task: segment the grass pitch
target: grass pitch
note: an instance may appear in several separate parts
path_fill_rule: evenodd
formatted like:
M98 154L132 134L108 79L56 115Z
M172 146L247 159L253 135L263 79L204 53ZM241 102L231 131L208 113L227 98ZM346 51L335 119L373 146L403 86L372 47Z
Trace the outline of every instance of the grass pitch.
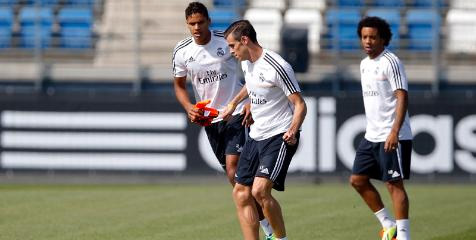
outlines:
M208 240L235 240L242 239L231 196L231 187L223 183L207 183L193 184L111 185L0 185L0 240L9 240L159 240L199 239ZM274 194L282 205L289 239L351 240L378 240L379 223L354 190L346 184L328 184L314 185L310 183L294 183L287 184L286 192ZM428 185L408 184L407 188L411 203L411 224L412 240L476 240L476 185ZM388 194L382 185L377 185L386 203L390 208Z

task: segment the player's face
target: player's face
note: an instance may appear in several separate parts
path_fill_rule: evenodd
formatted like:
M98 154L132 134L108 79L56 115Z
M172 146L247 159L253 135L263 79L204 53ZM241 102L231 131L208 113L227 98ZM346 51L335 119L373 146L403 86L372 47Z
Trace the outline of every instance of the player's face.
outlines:
M374 58L378 56L384 49L385 48L384 43L384 39L382 39L378 33L378 31L376 28L368 27L363 27L361 30L361 43L363 48L366 53L370 58Z
M248 60L249 58L246 46L244 45L244 41L243 39L239 41L235 39L232 35L233 34L229 34L226 39L230 50L231 55L232 55L240 61Z
M211 20L206 18L206 17L199 13L195 13L189 16L188 16L186 20L188 28L196 43L201 44L206 44L210 40L211 34L209 30L210 21Z

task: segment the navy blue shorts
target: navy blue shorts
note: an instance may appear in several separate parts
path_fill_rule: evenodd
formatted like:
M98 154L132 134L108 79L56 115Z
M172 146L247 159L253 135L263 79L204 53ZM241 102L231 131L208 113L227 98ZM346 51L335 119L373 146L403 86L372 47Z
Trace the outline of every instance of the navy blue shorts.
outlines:
M205 129L209 142L214 153L222 167L226 170L226 155L240 155L243 146L245 141L246 135L246 130L242 123L245 115L238 114L231 117L230 121L220 121L212 124L212 125L205 127Z
M236 182L246 186L252 186L255 177L264 177L270 179L273 183L273 188L279 191L284 191L285 180L291 160L297 149L299 144L299 132L296 136L298 142L294 145L287 145L282 138L285 133L282 133L261 141L256 141L250 138L246 140L238 165L235 177Z
M411 156L412 148L412 140L400 140L396 150L389 152L385 152L384 149L385 142L379 142L375 143L369 141L364 138L360 143L357 150L352 171L352 174L369 176L371 178L381 180L385 182L403 179L409 179L410 175Z

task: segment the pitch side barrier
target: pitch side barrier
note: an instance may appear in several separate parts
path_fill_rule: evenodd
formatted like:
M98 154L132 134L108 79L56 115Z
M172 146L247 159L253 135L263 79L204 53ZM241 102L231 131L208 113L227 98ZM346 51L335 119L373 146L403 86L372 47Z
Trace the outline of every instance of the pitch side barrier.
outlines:
M127 94L116 96L81 94L83 95L48 96L44 95L28 96L6 95L0 96L1 126L1 145L0 160L2 172L48 171L59 172L76 171L154 173L167 173L216 175L218 171L222 171L209 146L203 129L191 123L175 99L150 96L135 97ZM441 176L474 179L476 171L476 99L472 96L460 95L432 97L412 94L409 109L413 131L415 138L411 169L414 176ZM362 98L359 94L342 97L316 95L306 95L308 111L302 130L300 146L289 169L289 173L316 176L349 175L356 149L365 129L365 119Z

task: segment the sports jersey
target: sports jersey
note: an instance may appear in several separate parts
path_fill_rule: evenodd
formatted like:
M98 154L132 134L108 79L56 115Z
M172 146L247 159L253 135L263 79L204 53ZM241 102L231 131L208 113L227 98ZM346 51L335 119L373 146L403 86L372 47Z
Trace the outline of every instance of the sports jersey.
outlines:
M294 106L287 98L290 94L301 91L294 75L294 72L289 64L277 54L264 48L262 54L255 62L246 61L242 61L242 71L243 69L247 89L251 104L251 111L254 121L250 128L249 136L255 140L259 141L287 131L291 124L294 111Z
M394 94L394 90L401 89L408 91L408 85L404 67L396 55L385 49L380 55L373 59L367 57L361 61L360 67L362 91L363 95L365 111L367 122L365 138L372 142L384 142L388 136L395 120L397 99ZM409 140L413 139L408 114L406 111L404 120L399 133L399 140Z
M228 45L224 37L223 32L216 31L212 31L210 40L207 44L203 45L196 44L191 36L179 42L174 50L172 64L173 62L173 73L175 77L183 77L188 76L191 80L196 102L209 99L212 100L208 106L216 109L221 112L227 108L227 104L236 96L243 86L239 79L239 76L236 74L237 62L230 53ZM240 103L236 108L233 115L240 114L245 103ZM213 122L221 121L223 119L216 117Z

